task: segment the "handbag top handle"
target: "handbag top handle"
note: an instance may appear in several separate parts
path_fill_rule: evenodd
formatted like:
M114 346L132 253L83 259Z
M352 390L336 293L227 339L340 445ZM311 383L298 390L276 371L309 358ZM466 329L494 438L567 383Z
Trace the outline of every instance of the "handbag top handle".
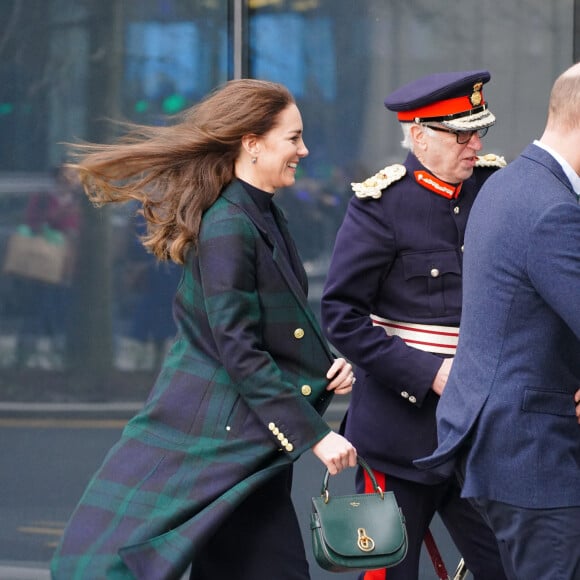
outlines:
M376 479L372 471L366 462L361 456L357 456L357 463L365 470L369 477L371 481L376 492L380 495L382 500L384 498L384 494L382 489L377 483ZM330 475L328 470L326 470L321 491L321 495L324 499L325 503L328 503L330 497L328 489L328 484Z

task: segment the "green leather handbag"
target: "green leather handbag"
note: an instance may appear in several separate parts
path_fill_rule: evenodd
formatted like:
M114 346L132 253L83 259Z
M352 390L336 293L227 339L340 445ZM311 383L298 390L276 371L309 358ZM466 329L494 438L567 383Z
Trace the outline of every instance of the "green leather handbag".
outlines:
M323 482L321 496L312 498L311 526L313 551L317 563L324 569L335 572L358 570L370 570L395 566L403 560L407 551L407 535L404 519L393 492L383 492L377 483L372 471L363 459L359 457L357 461L368 474L375 488L375 493L340 496L330 496L328 489L329 472L327 470Z

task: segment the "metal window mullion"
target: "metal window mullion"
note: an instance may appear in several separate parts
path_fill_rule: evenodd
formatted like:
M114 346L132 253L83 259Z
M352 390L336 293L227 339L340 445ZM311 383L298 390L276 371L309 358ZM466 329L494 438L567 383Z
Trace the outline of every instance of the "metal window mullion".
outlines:
M248 42L247 29L248 31L247 22L248 15L247 4L247 0L231 0L230 7L232 16L231 21L231 35L233 55L233 64L232 79L244 78L247 74L248 67L247 60L247 48Z

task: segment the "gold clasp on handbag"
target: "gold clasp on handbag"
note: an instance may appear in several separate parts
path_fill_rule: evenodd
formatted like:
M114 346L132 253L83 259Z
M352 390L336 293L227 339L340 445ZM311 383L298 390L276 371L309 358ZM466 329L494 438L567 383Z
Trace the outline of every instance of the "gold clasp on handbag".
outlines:
M366 534L366 530L363 528L358 528L358 539L357 544L360 550L364 552L369 552L375 549L375 543L373 539Z

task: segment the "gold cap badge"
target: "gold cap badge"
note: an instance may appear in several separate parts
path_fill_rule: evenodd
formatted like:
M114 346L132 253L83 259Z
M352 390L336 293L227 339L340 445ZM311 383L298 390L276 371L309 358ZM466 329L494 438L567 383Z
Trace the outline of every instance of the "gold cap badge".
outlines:
M471 103L474 107L477 106L481 105L483 99L481 91L483 84L483 82L478 82L474 84L473 88L473 92L470 98Z

